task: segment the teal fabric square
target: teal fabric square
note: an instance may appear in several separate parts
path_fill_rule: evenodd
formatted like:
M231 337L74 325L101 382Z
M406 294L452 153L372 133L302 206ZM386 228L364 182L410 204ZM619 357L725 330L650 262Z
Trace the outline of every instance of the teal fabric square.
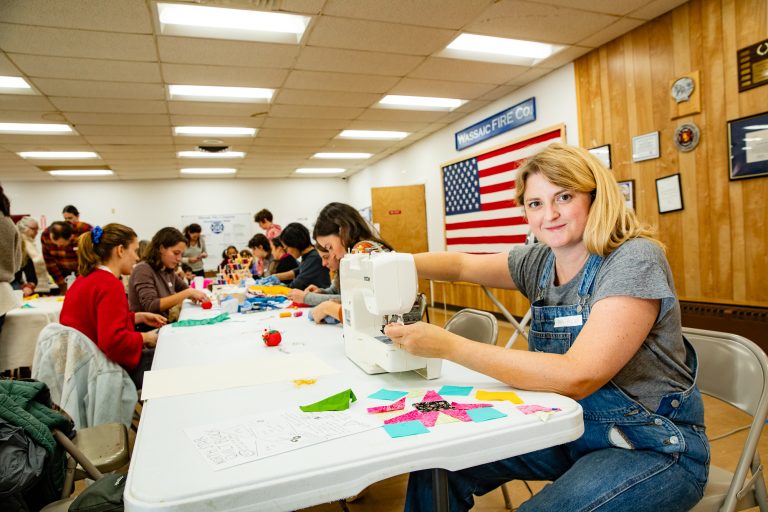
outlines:
M415 420L404 422L399 423L387 424L383 426L386 432L393 438L403 437L428 433L430 431L425 427L421 421Z
M469 416L476 422L480 422L492 420L508 416L507 415L492 407L485 407L483 408L470 409L466 411Z
M458 386L444 385L438 392L439 395L465 396L469 396L473 388L472 386Z
M368 398L383 400L398 400L409 393L406 391L402 391L382 389L368 396Z

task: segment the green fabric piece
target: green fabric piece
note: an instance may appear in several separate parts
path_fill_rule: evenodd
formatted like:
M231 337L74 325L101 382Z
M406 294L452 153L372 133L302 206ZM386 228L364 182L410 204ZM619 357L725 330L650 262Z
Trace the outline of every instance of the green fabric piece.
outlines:
M218 316L206 319L194 320L186 320L178 321L172 324L175 327L184 327L205 325L209 325L218 323L223 322L229 319L229 313L223 313L218 315Z
M355 395L351 389L348 389L344 391L326 398L315 403L299 407L304 412L340 411L349 409L350 403L357 400Z

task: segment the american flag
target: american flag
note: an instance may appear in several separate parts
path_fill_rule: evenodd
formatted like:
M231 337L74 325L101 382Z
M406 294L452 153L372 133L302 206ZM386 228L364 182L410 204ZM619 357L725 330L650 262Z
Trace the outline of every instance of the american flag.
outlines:
M528 231L522 207L514 201L516 169L528 158L552 143L563 140L562 128L558 127L539 135L442 167L445 204L445 218L446 250L452 252L485 253L507 252L512 245L524 244Z

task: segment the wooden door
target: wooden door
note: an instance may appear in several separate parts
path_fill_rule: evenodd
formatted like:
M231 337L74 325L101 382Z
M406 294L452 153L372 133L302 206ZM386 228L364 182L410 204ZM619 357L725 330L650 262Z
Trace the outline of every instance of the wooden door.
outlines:
M372 188L372 219L379 227L381 236L399 252L416 253L428 251L426 210L425 185L418 185ZM428 281L419 279L419 290L429 296L429 288Z

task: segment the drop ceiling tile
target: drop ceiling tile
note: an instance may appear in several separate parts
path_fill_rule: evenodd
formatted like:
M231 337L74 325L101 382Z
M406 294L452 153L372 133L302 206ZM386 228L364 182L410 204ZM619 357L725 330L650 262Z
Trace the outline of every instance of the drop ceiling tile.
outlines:
M358 92L377 93L384 93L397 83L398 78L378 75L369 75L349 73L337 73L294 70L289 75L285 83L285 87L293 89Z
M388 92L392 94L445 97L463 99L473 99L495 88L494 84L465 82L441 80L432 80L409 78L405 78Z
M307 14L318 14L321 12L326 0L281 0L279 7L279 12Z
M253 147L264 146L270 146L274 147L279 146L287 146L289 147L296 146L304 148L316 148L321 147L327 142L328 138L265 138L261 139L257 137L254 141Z
M423 61L423 57L400 55L389 53L371 52L331 48L303 47L294 67L298 69L331 72L354 73L395 76L401 77L405 75Z
M54 97L50 100L56 107L65 112L82 112L146 114L156 114L165 113L166 107L165 102L161 101L141 100L131 100L82 98Z
M468 81L495 84L502 84L518 76L526 70L527 66L522 66L465 60L434 57L429 57L413 71L408 74L408 78L454 81Z
M317 20L311 33L307 44L311 46L362 50L426 56L444 48L455 36L455 32L451 30L429 28L398 24L377 22L324 16Z
M534 81L552 72L552 68L538 67L533 67L518 77L512 80L506 85L521 86L525 85Z
M161 64L164 79L166 83L173 84L208 85L246 87L276 88L282 85L288 73L288 69L204 65L180 64L167 64Z
M386 121L382 120L372 120L360 119L352 121L346 129L375 130L387 130L413 132L419 131L429 125L425 122L412 122L397 120L390 120Z
M54 57L13 53L8 56L27 76L36 77L123 82L136 82L157 83L162 82L158 63L121 61L98 59L86 59L63 57Z
M544 68L555 69L573 61L577 58L588 53L593 50L593 48L582 46L569 46L549 58L536 65L536 68Z
M21 76L20 70L9 60L4 53L0 52L0 74L7 76Z
M445 115L446 112L405 110L381 109L376 109L372 108L367 110L358 117L357 120L374 121L380 120L383 121L395 121L418 122L423 122L427 123L436 121Z
M513 85L501 85L483 95L479 99L483 100L487 100L494 101L504 97L510 94L519 88L519 86Z
M170 114L178 115L211 116L215 116L219 117L224 116L246 117L265 111L269 108L268 104L248 103L210 102L187 101L169 101L167 103Z
M584 10L594 12L622 16L626 15L642 6L648 2L648 0L591 0L587 3L582 0L536 0L537 3Z
M149 10L144 0L124 0L114 1L105 9L104 0L57 0L53 2L46 0L1 0L0 5L0 21L25 25L33 25L91 30L98 26L98 30L114 32L125 32L147 34L152 32L152 23Z
M350 121L345 119L314 119L292 118L283 118L267 117L263 122L262 127L267 128L293 128L316 129L334 129L339 130L347 128L350 124Z
M165 91L163 85L148 83L133 83L58 79L40 78L35 78L30 80L43 94L50 96L81 98L141 99L150 100L165 100Z
M423 0L416 2L409 0L388 0L384 2L377 0L329 0L323 9L325 15L422 26L455 29L460 29L469 19L473 19L492 3L492 0Z
M0 122L44 123L67 123L67 121L61 114L49 112L56 109L51 105L47 111L39 110L30 110L26 111L18 110L0 110ZM14 103L6 103L5 107L15 107Z
M173 140L171 136L128 136L124 135L120 136L106 135L90 135L85 137L88 142L94 145L114 144L144 146L151 145L168 145L173 144Z
M212 116L192 115L174 114L170 116L171 126L215 126L238 127L247 127L258 128L264 124L266 113L265 111L265 115L259 115L254 117L246 116Z
M113 59L150 62L157 60L153 36L51 28L29 26L0 23L0 47L7 53L21 53L57 56Z
M213 39L158 36L158 45L161 61L165 63L183 63L199 65L218 65L243 67L290 68L299 52L299 47L294 45L286 45Z
M488 100L473 100L466 103L453 111L453 113L462 114L466 115L467 114L475 111L489 104L491 102Z
M0 94L0 111L36 111L41 112L55 110L57 109L43 96L15 95Z
M88 145L88 143L83 137L76 135L22 135L0 134L0 143L5 147L10 147L10 145L23 145L26 147L32 147L44 149L50 146L61 146Z
M171 136L171 128L164 126L130 126L118 125L114 126L106 125L86 125L81 124L77 126L77 132L84 136L102 135L117 136L115 135L136 136Z
M618 17L606 14L594 13L569 8L536 4L521 0L506 0L505 2L495 3L484 12L481 18L467 25L463 30L464 32L503 37L562 44L573 44L606 27L617 21Z
M582 40L577 43L581 46L596 48L603 45L624 34L631 31L645 23L643 20L628 18L623 18L603 30L597 32Z
M342 107L367 107L379 101L383 96L382 94L362 93L331 91L317 91L286 89L281 89L273 100L276 105L296 105Z
M279 118L307 118L330 119L353 119L358 117L364 110L360 108L336 107L304 106L289 105L271 105L269 112L269 116Z
M81 124L86 125L118 125L141 126L170 126L169 116L165 114L141 114L119 113L98 113L76 112L66 112L65 115L67 120L77 127Z
M377 152L394 145L400 141L382 140L370 140L348 139L336 138L324 147L342 150L350 150L364 152ZM410 134L405 140L409 140L414 134ZM328 151L333 151L329 149Z
M630 13L631 17L647 20L653 19L687 2L687 0L651 0L636 10Z

